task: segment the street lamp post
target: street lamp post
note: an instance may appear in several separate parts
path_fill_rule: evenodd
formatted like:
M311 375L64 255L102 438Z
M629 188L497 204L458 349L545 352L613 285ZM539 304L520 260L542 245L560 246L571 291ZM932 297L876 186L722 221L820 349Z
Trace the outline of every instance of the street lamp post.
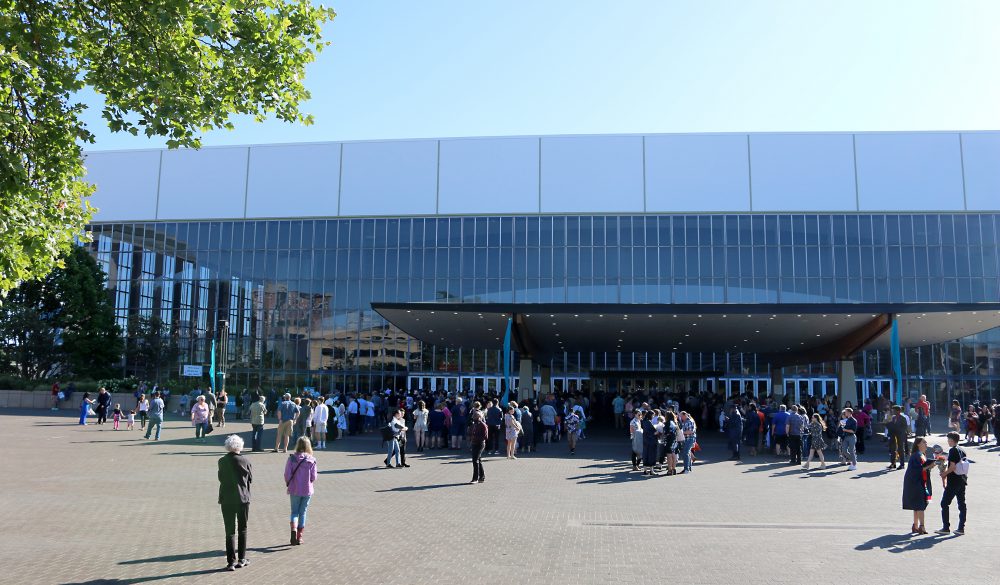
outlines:
M219 349L218 370L217 374L221 379L219 383L219 387L222 391L226 391L226 378L228 358L229 324L227 320L220 320L218 324L219 336Z

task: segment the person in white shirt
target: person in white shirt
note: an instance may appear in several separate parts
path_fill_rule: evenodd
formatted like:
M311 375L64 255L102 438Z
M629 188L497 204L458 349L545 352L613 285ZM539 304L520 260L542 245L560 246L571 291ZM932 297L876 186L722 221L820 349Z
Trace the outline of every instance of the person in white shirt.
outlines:
M327 424L329 419L329 408L324 401L320 401L314 409L312 417L314 428L314 437L317 448L324 449L326 446Z
M355 435L361 432L364 409L361 397L356 397L348 403L347 410L349 426L349 435Z

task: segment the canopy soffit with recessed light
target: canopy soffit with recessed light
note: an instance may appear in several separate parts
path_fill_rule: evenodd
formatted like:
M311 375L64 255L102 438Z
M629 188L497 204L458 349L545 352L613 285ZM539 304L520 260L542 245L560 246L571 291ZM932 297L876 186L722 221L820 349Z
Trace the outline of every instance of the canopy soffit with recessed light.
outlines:
M889 347L892 319L898 320L901 347L910 347L940 343L1000 327L1000 303L840 304L709 304L680 305L556 304L373 303L371 307L389 322L416 339L441 346L486 349L501 349L508 319L513 317L512 347L523 354L540 360L570 352L743 352L760 354L776 366L851 358L863 349L885 349Z

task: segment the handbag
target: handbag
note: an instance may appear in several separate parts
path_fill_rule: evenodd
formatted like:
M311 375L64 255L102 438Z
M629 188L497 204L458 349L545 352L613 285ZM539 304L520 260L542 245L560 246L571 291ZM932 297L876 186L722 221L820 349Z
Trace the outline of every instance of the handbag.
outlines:
M205 435L211 434L214 430L214 428L210 421L208 422L204 432Z

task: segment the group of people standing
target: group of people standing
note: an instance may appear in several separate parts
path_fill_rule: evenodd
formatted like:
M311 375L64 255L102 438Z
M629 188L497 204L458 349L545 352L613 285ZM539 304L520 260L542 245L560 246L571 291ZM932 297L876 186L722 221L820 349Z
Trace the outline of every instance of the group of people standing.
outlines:
M694 452L697 439L697 426L692 416L684 410L677 414L670 408L665 409L651 408L646 402L631 411L633 418L629 425L629 430L632 448L632 469L637 472L642 465L643 475L652 476L666 464L666 475L677 475L676 467L679 456L683 463L681 474L693 472Z

